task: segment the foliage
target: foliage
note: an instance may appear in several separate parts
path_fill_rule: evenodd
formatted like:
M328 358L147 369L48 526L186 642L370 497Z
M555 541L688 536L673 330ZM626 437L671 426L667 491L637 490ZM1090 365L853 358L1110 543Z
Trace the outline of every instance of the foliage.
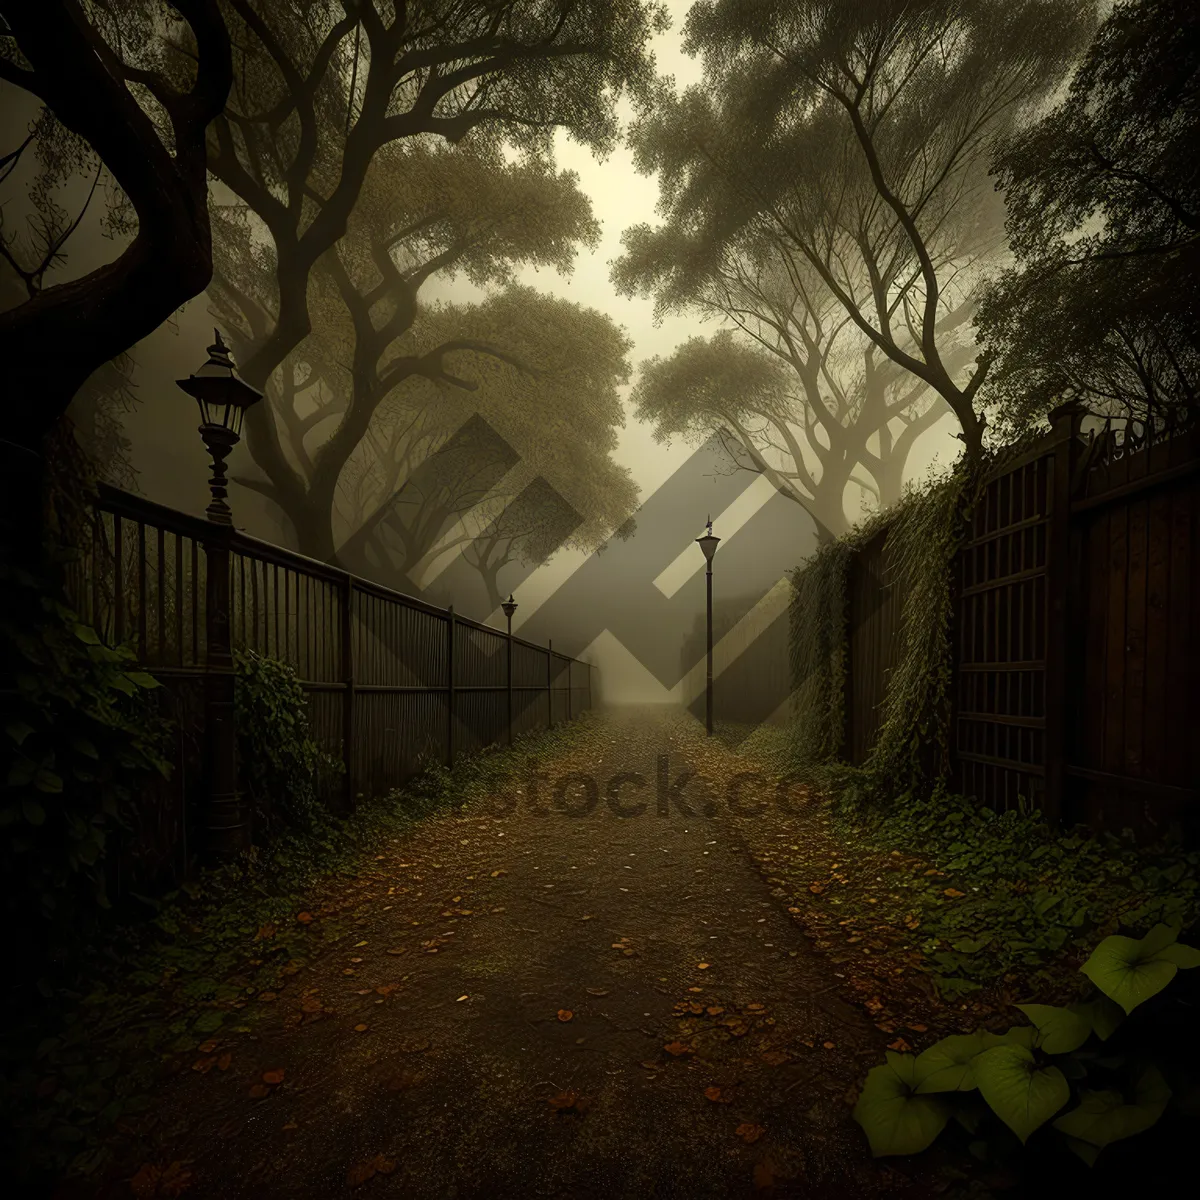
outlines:
M1114 8L1094 38L1063 101L1045 118L1016 132L995 163L1009 212L1007 225L1017 264L992 286L980 310L980 331L990 352L999 356L985 396L1007 429L1021 428L1064 401L1076 398L1094 410L1145 416L1146 408L1195 403L1200 380L1200 269L1200 178L1194 149L1200 129L1200 15L1190 0L1127 0Z
M380 369L391 342L412 325L420 285L437 270L462 271L475 281L504 282L518 263L568 266L575 241L595 237L595 224L572 175L553 172L553 131L559 126L599 153L616 144L618 98L649 104L661 89L648 42L670 24L662 6L640 0L559 0L531 5L508 0L495 4L313 6L293 0L265 0L233 23L234 41L243 49L233 93L210 144L209 169L238 197L239 246L253 246L267 276L258 290L243 288L237 261L217 294L243 332L237 347L247 381L265 389L279 367L327 322L314 306L340 300L350 309L355 351L334 358L327 380L343 405L325 409L340 418L308 473L302 433L299 477L290 462L268 404L251 411L245 424L249 448L289 516L316 509L319 538L303 548L326 560L334 554L329 525L338 480L348 456L363 440L375 408L394 384L419 374L455 386L441 349ZM502 147L518 150L521 162L505 166ZM317 377L302 373L297 386L312 387ZM442 154L430 148L441 140L454 148Z
M1099 995L1068 1007L1032 1004L1018 1005L1032 1025L1012 1027L1005 1035L978 1033L947 1037L916 1056L889 1052L886 1064L872 1069L853 1112L876 1156L919 1153L933 1143L952 1116L976 1136L987 1115L970 1094L977 1091L992 1113L1023 1143L1050 1121L1069 1149L1091 1167L1105 1146L1144 1131L1159 1121L1174 1094L1167 1077L1178 1076L1171 1063L1136 1052L1137 1041L1119 1047L1119 1030L1128 1014L1164 989L1179 969L1200 966L1200 950L1178 943L1179 926L1158 924L1140 941L1114 935L1102 940L1081 969L1096 985ZM975 1144L985 1156L989 1143L981 1138ZM1091 1042L1109 1043L1106 1054Z
M311 737L308 719L308 699L292 666L250 650L236 652L235 714L241 782L252 806L254 834L265 833L277 816L288 824L311 829L322 811L317 792L319 775L335 774L343 769L341 761L323 752Z
M793 696L790 726L792 733L792 754L797 764L803 766L827 763L841 752L845 722L844 705L847 645L846 620L846 577L854 551L845 539L821 546L807 564L792 573L789 649Z
M641 419L655 421L658 439L677 433L703 438L719 430L736 467L761 473L814 517L822 540L847 532L843 498L848 482L856 483L882 510L900 500L904 466L915 440L947 412L928 384L883 358L865 335L842 315L838 299L796 249L757 237L731 246L681 295L668 289L686 247L686 235L670 224L654 228L638 225L623 234L626 253L613 267L613 281L623 294L658 292L673 307L719 319L726 325L709 339L691 338L667 358L644 362L633 397ZM971 337L945 349L947 366L955 374L975 357ZM967 331L972 302L965 300L943 318L943 329ZM878 276L883 269L872 258L871 268Z
M638 168L659 174L663 197L660 210L680 242L658 290L664 306L691 295L731 247L759 238L814 270L848 319L885 356L943 397L957 416L969 455L981 454L983 427L974 397L989 368L985 359L964 375L949 369L946 318L968 297L971 272L998 248L998 202L988 171L991 148L1023 121L1063 78L1092 24L1093 0L1019 0L999 6L988 0L860 0L852 5L818 0L705 0L689 10L684 51L704 57L704 83L659 104L633 130Z
M922 854L922 866L896 871L891 884L902 898L901 906L921 932L915 936L941 995L948 1000L1021 973L1049 984L1052 964L1063 958L1077 961L1098 934L1114 933L1119 926L1142 930L1157 922L1192 924L1200 919L1200 852L1172 845L1138 846L1128 837L1051 831L1027 804L1000 815L966 797L925 792L905 793L884 809L874 808L859 816L852 791L837 803L838 820L852 824L846 834L881 847ZM948 885L961 896L949 902L944 895ZM923 862L935 864L938 874L927 876Z
M128 647L109 648L59 597L58 592L32 575L5 567L0 579L7 600L0 623L4 659L14 670L16 692L7 708L3 763L4 780L0 810L0 866L5 874L10 921L20 913L67 923L97 905L107 907L104 865L115 831L129 827L130 807L141 788L155 776L167 777L168 726L148 694L159 686L153 676L135 669L135 656Z
M891 794L923 783L938 788L949 772L949 707L953 680L950 633L953 611L952 588L955 556L963 538L971 472L962 466L945 479L927 484L891 514L885 546L889 585L899 589L904 598L897 660L888 678L879 730L865 769Z
M960 541L970 471L964 466L946 477L909 492L900 505L861 524L849 536L819 550L807 565L793 573L791 644L796 764L831 767L843 749L848 641L848 572L854 555L885 530L886 586L898 588L904 597L898 661L889 676L880 729L864 771L852 773L861 791L889 798L913 786L939 787L948 767L948 710L951 679L950 641L952 563Z

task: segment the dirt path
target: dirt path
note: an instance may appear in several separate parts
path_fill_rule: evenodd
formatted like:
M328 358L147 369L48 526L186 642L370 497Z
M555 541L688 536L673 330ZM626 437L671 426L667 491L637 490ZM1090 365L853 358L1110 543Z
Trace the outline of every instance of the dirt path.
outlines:
M697 750L695 723L675 713L626 711L595 722L591 734L542 770L537 806L527 780L514 779L509 813L499 796L429 820L373 862L344 894L313 895L312 923L347 922L354 933L295 973L280 992L253 998L253 1032L207 1044L211 1068L183 1072L156 1097L153 1142L159 1162L190 1171L188 1196L325 1198L344 1195L425 1198L525 1197L926 1195L897 1171L872 1162L849 1115L848 1090L881 1055L888 1036L837 996L838 980L740 847L723 802L712 817L658 812L657 775L664 754L673 783ZM554 785L573 771L596 780L596 808L572 817L554 808ZM617 817L605 798L614 775L639 772L645 787L626 781L620 802L647 804L641 816ZM566 803L584 808L588 785L576 779ZM143 1177L145 1195L169 1194L170 1185Z

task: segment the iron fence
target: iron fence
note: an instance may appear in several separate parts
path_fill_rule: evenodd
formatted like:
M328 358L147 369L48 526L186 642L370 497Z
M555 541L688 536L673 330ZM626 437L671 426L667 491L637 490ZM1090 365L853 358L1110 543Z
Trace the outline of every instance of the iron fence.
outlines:
M233 651L251 650L290 664L307 695L309 723L315 742L344 769L321 780L322 799L335 808L351 808L358 797L376 795L400 786L431 762L450 764L458 757L572 719L592 706L590 666L513 635L509 678L508 634L314 560L107 486L101 488L92 543L70 570L69 587L77 611L110 644L130 644L142 666L163 682L162 702L179 731L172 782L140 798L133 831L117 858L127 889L147 887L163 877L182 878L201 843L199 813L208 788L205 757L205 686L232 668L209 652L225 638ZM228 594L212 587L221 559L227 560Z

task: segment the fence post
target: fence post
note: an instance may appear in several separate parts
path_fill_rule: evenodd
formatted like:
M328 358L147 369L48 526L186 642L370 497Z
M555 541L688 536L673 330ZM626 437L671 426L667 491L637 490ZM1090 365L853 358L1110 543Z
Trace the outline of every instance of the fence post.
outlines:
M1047 604L1045 686L1045 788L1043 815L1052 828L1060 823L1063 807L1067 745L1068 708L1066 691L1069 656L1067 644L1071 618L1068 601L1071 589L1069 554L1071 485L1077 453L1077 434L1084 409L1074 401L1055 408L1049 415L1053 428L1052 473L1047 549Z
M554 724L553 719L553 660L552 639L548 639L547 662L548 719L548 730L553 728Z
M507 660L506 671L507 715L507 742L511 747L513 734L513 685L512 680L513 648L511 622L511 616L509 616L508 623L506 655Z
M239 791L235 719L234 715L235 685L231 638L230 529L211 523L204 541L206 576L205 732L206 736L207 795L203 822L207 850L218 859L233 856L248 846L249 833Z
M568 664L567 709L568 707L568 724L572 719L572 693L574 660L569 658Z
M456 711L454 645L455 641L455 617L453 605L447 609L447 766L452 766L454 761L454 731Z
M354 769L355 709L356 698L353 629L355 597L354 579L352 575L346 575L342 599L341 649L344 684L342 753L344 770L344 801L347 812L353 813L356 807L356 782Z

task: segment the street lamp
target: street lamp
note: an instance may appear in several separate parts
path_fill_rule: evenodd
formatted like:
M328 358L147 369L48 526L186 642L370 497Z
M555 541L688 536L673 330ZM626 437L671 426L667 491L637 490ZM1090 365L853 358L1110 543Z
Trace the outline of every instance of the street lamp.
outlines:
M205 559L205 613L206 653L205 666L206 802L203 821L208 851L219 857L230 857L248 848L251 833L240 796L236 745L235 688L231 633L232 598L230 560L233 529L231 511L226 502L225 459L239 440L244 412L263 395L238 377L228 347L223 343L219 330L214 330L216 340L208 349L209 358L196 374L176 384L199 402L202 422L199 430L213 460L208 534L203 538Z
M518 606L511 592L508 600L503 602L501 606L507 620L507 718L508 742L511 746L513 727L512 690L512 616Z
M262 398L262 393L253 388L238 376L229 348L224 344L219 330L214 329L215 341L208 349L209 358L197 373L184 380L177 380L177 386L198 401L202 421L199 431L213 460L213 469L210 484L212 499L207 509L208 519L218 524L232 525L232 513L226 501L227 492L225 459L240 439L244 411Z
M713 730L713 687L712 683L713 639L712 606L712 563L720 538L713 535L711 516L707 519L707 533L696 540L705 556L706 562L707 622L706 714L706 735L711 737Z

